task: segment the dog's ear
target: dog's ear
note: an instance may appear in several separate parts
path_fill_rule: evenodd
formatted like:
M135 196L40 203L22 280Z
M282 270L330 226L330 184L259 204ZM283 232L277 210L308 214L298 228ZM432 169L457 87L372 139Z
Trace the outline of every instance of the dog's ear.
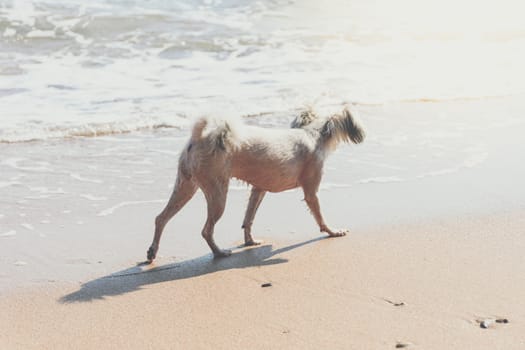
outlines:
M301 128L310 124L316 119L317 119L317 115L310 109L309 109L305 111L304 111L292 121L291 126L291 128Z
M349 136L351 141L356 144L362 143L366 136L366 134L359 120L354 117L350 112L348 108L343 109L343 117L346 131Z
M358 121L357 121L346 107L341 114L337 114L329 117L321 129L321 137L328 143L333 146L337 145L341 141L346 142L350 141L356 144L363 142L365 135L365 131Z
M230 143L231 128L229 124L225 123L218 131L216 137L216 147L224 151L227 151Z

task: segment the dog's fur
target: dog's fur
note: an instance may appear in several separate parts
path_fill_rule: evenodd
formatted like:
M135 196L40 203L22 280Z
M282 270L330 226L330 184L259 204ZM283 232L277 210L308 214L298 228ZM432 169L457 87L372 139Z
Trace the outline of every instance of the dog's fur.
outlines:
M201 234L216 257L228 256L232 252L219 249L213 238L214 226L223 214L230 178L234 177L253 185L243 224L245 244L247 246L259 244L251 237L251 229L255 214L266 192L279 192L302 186L305 200L322 232L334 237L346 235L346 231L333 231L326 224L321 213L317 193L320 184L324 162L327 156L341 141L346 142L361 143L365 136L364 130L348 110L344 109L342 113L326 118L319 118L310 111L304 112L293 121L290 129L270 129L240 124L234 121L210 118L202 118L195 123L190 140L181 154L179 161L178 174L173 192L164 210L156 217L154 239L147 253L147 258L150 262L156 257L162 232L167 223L192 197L198 188L202 190L207 201L208 217Z

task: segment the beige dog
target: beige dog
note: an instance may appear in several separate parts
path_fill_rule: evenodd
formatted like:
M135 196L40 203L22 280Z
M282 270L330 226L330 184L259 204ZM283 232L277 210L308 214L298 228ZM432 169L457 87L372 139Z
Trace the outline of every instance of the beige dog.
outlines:
M346 235L346 231L334 231L328 227L322 216L317 195L321 179L324 162L328 155L341 141L359 143L363 141L365 134L363 129L346 108L342 113L326 118L319 118L310 112L304 112L292 122L291 129L270 129L240 124L234 121L205 118L198 120L194 126L191 137L179 159L178 174L173 192L164 210L156 217L154 239L147 253L148 262L155 259L163 229L169 220L190 200L198 188L202 190L207 201L207 219L202 231L202 235L216 257L229 256L232 252L220 249L213 240L214 227L224 211L230 178L234 177L253 185L243 224L245 246L260 244L251 237L251 227L257 210L266 192L279 192L302 186L306 202L322 232L334 237Z

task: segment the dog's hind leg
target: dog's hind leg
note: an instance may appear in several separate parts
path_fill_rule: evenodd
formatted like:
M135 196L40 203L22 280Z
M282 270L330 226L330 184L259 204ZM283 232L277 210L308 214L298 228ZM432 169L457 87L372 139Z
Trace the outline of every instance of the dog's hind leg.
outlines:
M316 221L320 228L320 231L327 233L331 237L335 237L346 236L347 230L334 231L329 228L325 222L321 213L320 205L319 200L316 193L318 188L318 184L314 186L303 185L303 189L305 197L305 200Z
M208 213L207 219L202 231L202 236L206 241L216 258L221 257L226 257L231 255L231 250L221 250L216 244L213 238L214 228L215 225L222 215L224 211L225 207L229 182L229 178L228 176L224 182L219 179L213 179L213 184L201 184L201 188L205 195L207 201Z
M183 174L179 174L176 181L174 189L166 206L160 214L156 217L155 224L155 231L153 241L147 253L147 260L151 262L155 259L159 246L160 239L164 228L167 223L194 195L197 189L197 185L190 179L186 178Z
M254 240L251 234L251 229L256 212L263 198L266 193L266 191L253 187L251 192L242 227L244 231L245 246L257 245L262 242Z

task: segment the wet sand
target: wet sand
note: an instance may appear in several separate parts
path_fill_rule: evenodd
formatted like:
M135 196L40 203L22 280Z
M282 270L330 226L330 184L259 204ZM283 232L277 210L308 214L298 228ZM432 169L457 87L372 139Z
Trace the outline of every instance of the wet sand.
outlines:
M332 227L352 229L349 237L323 240L298 190L266 196L254 222L253 234L267 243L251 249L237 249L231 258L214 261L199 233L205 220L205 200L200 193L167 225L155 266L140 265L153 236L153 219L166 202L174 180L178 150L185 141L188 133L172 129L107 137L0 145L0 197L0 348L14 349L51 348L286 348L394 348L398 343L421 349L463 348L523 348L525 315L520 298L524 295L523 235L525 187L519 185L525 177L525 168L519 161L525 153L522 98L506 98L477 101L454 101L438 103L410 103L361 107L361 117L368 130L368 138L360 147L343 145L327 162L319 195L325 217ZM241 223L249 192L245 184L231 183L226 211L216 227L216 242L226 249L242 243ZM489 329L479 328L482 320L488 320ZM489 322L506 318L508 323Z
M290 242L268 242L258 247L237 250L230 258L214 260L208 255L182 262L158 263L153 266L134 266L77 284L62 285L51 288L15 292L0 298L0 343L5 349L180 348L207 349L330 348L345 349L352 348L385 349L407 346L416 349L472 348L481 349L522 349L525 345L525 310L523 306L525 264L523 259L525 216L520 212L412 225L387 226L371 230L355 230L348 236L336 239L315 238ZM483 330L479 323L488 319L489 328ZM497 319L506 319L509 323L496 323Z

